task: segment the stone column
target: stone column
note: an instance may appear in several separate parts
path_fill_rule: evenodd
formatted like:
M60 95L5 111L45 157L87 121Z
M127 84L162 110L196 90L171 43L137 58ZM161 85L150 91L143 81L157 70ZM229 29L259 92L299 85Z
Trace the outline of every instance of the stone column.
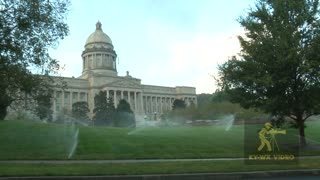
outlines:
M53 102L53 112L56 112L56 103L57 99L56 95L56 91L54 91L53 94L54 99Z
M144 93L140 92L140 99L141 103L140 106L141 104L140 110L142 114L146 114L144 110L144 105L143 98L143 94Z
M149 98L148 103L149 108L147 109L149 109L149 113L153 112L152 111L152 97L150 96L148 96L148 100Z
M158 112L158 96L156 96L155 98L156 100L156 104L155 102L156 106L155 112L159 113Z
M154 106L155 102L154 101L154 97L152 96L150 96L150 113L153 114L154 112Z
M113 90L114 96L114 105L116 109L117 107L117 101L116 94L116 90Z
M61 107L63 107L63 109L65 104L64 103L64 91L62 91L61 94L62 98L61 96Z
M161 98L161 113L163 113L163 104L164 106L163 102L164 98L162 96Z
M69 94L69 101L70 103L69 108L72 112L72 104L73 106L72 97L72 93L74 92L70 91Z
M130 105L131 106L130 93L129 89L127 92L128 98L128 102Z
M106 91L107 95L107 99L109 99L109 90L107 89Z
M150 100L149 96L146 96L146 106L145 107L147 112L150 112L150 105L149 100Z
M153 100L153 112L152 113L156 112L157 110L157 100L155 95L153 98L154 102Z
M121 90L121 99L123 99L123 90Z
M138 112L137 107L137 93L138 92L134 91L134 102L135 112Z

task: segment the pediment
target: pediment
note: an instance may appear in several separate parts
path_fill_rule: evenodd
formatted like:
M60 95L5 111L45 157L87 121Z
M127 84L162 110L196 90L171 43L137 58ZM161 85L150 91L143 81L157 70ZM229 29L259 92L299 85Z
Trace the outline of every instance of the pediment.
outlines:
M120 79L122 80L117 80L107 84L106 86L111 87L116 87L131 88L141 88L141 84L139 82L135 82L135 80L125 79Z

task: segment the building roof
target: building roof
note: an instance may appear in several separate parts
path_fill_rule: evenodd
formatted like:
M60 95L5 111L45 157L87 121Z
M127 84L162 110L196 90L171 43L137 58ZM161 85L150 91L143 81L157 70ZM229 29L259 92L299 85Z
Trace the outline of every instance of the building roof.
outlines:
M109 36L102 31L102 27L101 29L102 24L98 21L96 24L96 28L95 32L90 35L87 40L85 44L86 47L89 44L102 43L111 44L112 46L112 42Z

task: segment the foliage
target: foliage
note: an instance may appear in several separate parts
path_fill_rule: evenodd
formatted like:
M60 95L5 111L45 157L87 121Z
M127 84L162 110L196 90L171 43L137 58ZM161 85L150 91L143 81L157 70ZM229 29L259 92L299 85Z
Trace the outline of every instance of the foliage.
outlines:
M228 97L228 94L224 91L219 91L215 92L212 96L211 101L213 103L225 102L230 101L230 97Z
M320 36L319 5L318 0L302 0L298 1L286 0L277 0L273 1L263 0L257 0L255 8L250 9L246 17L240 17L239 22L246 30L246 36L239 36L239 40L242 48L240 55L241 59L234 57L224 64L219 67L220 73L220 85L222 89L226 91L231 98L231 102L236 102L246 108L258 108L273 115L282 116L287 116L296 121L299 127L300 139L300 145L305 145L304 124L305 120L312 115L320 114L320 56L319 52L320 44Z
M203 93L198 95L197 96L197 106L199 107L203 107L209 104L212 97L212 94L207 94Z
M95 113L93 118L95 126L96 125L101 125L112 126L114 125L115 109L113 102L113 100L111 97L107 99L107 95L106 91L100 91L99 93L95 95L94 100L94 108L93 112Z
M131 109L130 105L126 100L122 99L119 101L119 103L117 107L117 111L120 112L124 112L133 113L133 111Z
M42 92L37 95L35 99L37 103L37 107L36 107L35 111L37 115L40 119L40 120L44 120L45 119L49 121L52 121L52 114L53 112L51 108L52 106L52 93L50 92L44 93Z
M79 101L81 102L76 102L72 104L72 113L73 117L79 120L87 120L89 119L88 114L90 111L88 105L88 103L84 101Z
M184 100L180 99L175 99L173 103L172 109L174 110L181 109L185 109L186 108L186 104Z
M4 119L7 113L7 108L14 102L26 98L19 95L26 93L28 98L38 93L39 89L49 89L47 82L50 74L56 72L59 68L58 62L49 56L48 49L52 47L56 47L59 39L63 39L68 33L68 26L64 22L69 3L68 0L52 1L51 0L45 1L13 0L5 0L1 8L0 25L0 76L1 81L0 86L0 120ZM35 72L44 76L36 76L32 73Z
M126 100L122 99L119 102L118 106L116 110L116 119L115 126L120 127L135 127L135 116L132 110L131 109L130 105Z

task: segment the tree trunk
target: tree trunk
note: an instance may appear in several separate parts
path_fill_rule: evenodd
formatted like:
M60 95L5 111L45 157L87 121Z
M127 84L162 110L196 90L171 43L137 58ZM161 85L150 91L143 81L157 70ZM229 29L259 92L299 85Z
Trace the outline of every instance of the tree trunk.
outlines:
M6 118L7 113L7 109L10 105L12 101L12 100L6 93L5 95L5 90L1 89L0 92L0 120L4 120L5 116Z
M304 125L304 119L303 121L302 115L298 115L300 116L297 116L297 122L299 130L299 143L300 147L305 147L307 145L305 136Z
M0 120L4 120L5 116L6 118L7 112L7 106L0 105Z

